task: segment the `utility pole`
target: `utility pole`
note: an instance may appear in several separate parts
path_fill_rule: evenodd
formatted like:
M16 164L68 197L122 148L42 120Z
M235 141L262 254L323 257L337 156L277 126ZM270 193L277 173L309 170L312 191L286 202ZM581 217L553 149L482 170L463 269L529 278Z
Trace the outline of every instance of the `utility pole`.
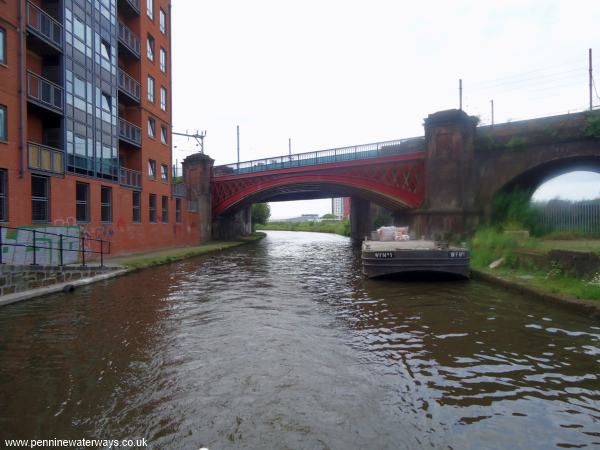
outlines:
M462 79L459 79L459 108L462 112L463 106L463 94Z
M207 133L206 131L202 131L200 132L196 131L195 134L184 133L172 132L173 135L177 135L195 139L200 146L200 150L203 155L204 153L204 137L205 139Z
M291 157L292 152L291 143L291 138L289 138L288 141L289 156Z
M239 125L237 125L237 159L238 167L239 169L240 157L240 138Z
M592 50L593 49L589 48L589 106L590 112L593 108L593 98L592 94L593 86L593 80L592 59Z
M490 100L491 106L491 124L494 125L494 99Z

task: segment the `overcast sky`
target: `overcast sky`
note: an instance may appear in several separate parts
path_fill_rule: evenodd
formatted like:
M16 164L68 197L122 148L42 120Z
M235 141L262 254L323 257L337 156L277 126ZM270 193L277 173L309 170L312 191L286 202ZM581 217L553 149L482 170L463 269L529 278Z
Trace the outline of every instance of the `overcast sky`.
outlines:
M434 1L274 0L172 0L173 55L173 122L175 131L207 130L205 150L219 165L236 161L236 124L241 128L241 161L286 154L290 137L293 153L423 135L422 120L430 113L458 106L458 78L463 78L464 108L467 113L480 116L483 123L490 123L490 100L494 98L496 123L579 110L588 106L587 68L588 48L594 49L594 71L600 89L600 2L571 0ZM570 181L542 187L535 198L600 196L600 175L569 176ZM272 217L288 217L304 213L328 213L332 207L329 199L309 202L272 203ZM177 139L173 158L180 160L197 149L192 141ZM594 105L600 105L600 98L594 96Z

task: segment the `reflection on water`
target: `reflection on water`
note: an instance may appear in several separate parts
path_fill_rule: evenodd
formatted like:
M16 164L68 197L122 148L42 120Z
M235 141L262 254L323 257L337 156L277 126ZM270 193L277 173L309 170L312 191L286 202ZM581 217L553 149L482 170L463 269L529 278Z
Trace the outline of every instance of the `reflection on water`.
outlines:
M478 282L414 283L366 280L360 275L359 256L345 238L323 234L272 232L259 244L141 272L65 294L0 308L0 438L148 438L153 448L310 448L337 449L360 448L555 448L600 446L600 323Z

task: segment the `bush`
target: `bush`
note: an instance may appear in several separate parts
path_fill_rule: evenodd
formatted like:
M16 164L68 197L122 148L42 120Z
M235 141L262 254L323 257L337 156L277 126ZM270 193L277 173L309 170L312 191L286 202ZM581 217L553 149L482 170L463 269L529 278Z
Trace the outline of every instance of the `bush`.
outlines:
M516 190L507 193L503 192L497 193L492 200L492 211L489 225L497 228L501 230L510 230L525 229L529 230L532 235L538 236L544 234L545 231L540 224L539 216L540 212L531 205L531 198L532 192L527 190Z
M474 267L486 267L494 261L501 258L505 258L508 265L514 264L512 253L514 249L518 247L518 242L515 237L503 234L502 232L492 227L480 227L472 238L469 246L472 252L471 257L471 262Z

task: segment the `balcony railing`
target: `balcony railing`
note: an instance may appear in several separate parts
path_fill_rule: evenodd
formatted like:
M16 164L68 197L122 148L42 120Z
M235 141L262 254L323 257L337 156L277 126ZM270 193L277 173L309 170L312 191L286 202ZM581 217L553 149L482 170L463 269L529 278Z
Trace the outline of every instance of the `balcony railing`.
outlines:
M60 50L63 50L63 27L60 22L53 18L37 6L28 1L26 7L27 27L46 42Z
M119 0L118 4L120 12L124 12L128 15L140 15L140 4L139 0Z
M142 185L142 173L139 171L137 171L123 167L120 167L120 172L119 183L123 186L141 189Z
M39 105L61 114L63 113L64 91L62 87L28 70L27 75L27 91L28 99Z
M184 183L173 183L171 184L172 196L177 197L186 197L186 187Z
M140 84L136 80L121 69L119 69L118 76L118 83L119 89L127 95L138 103L140 102L140 95L141 89Z
M121 22L119 20L118 27L118 39L121 44L133 54L136 58L140 59L140 41L138 36L130 29Z
M28 142L28 153L29 167L30 169L39 170L56 174L64 174L64 152L59 149L32 142Z
M119 118L119 138L133 145L140 147L141 145L141 128L121 118Z

